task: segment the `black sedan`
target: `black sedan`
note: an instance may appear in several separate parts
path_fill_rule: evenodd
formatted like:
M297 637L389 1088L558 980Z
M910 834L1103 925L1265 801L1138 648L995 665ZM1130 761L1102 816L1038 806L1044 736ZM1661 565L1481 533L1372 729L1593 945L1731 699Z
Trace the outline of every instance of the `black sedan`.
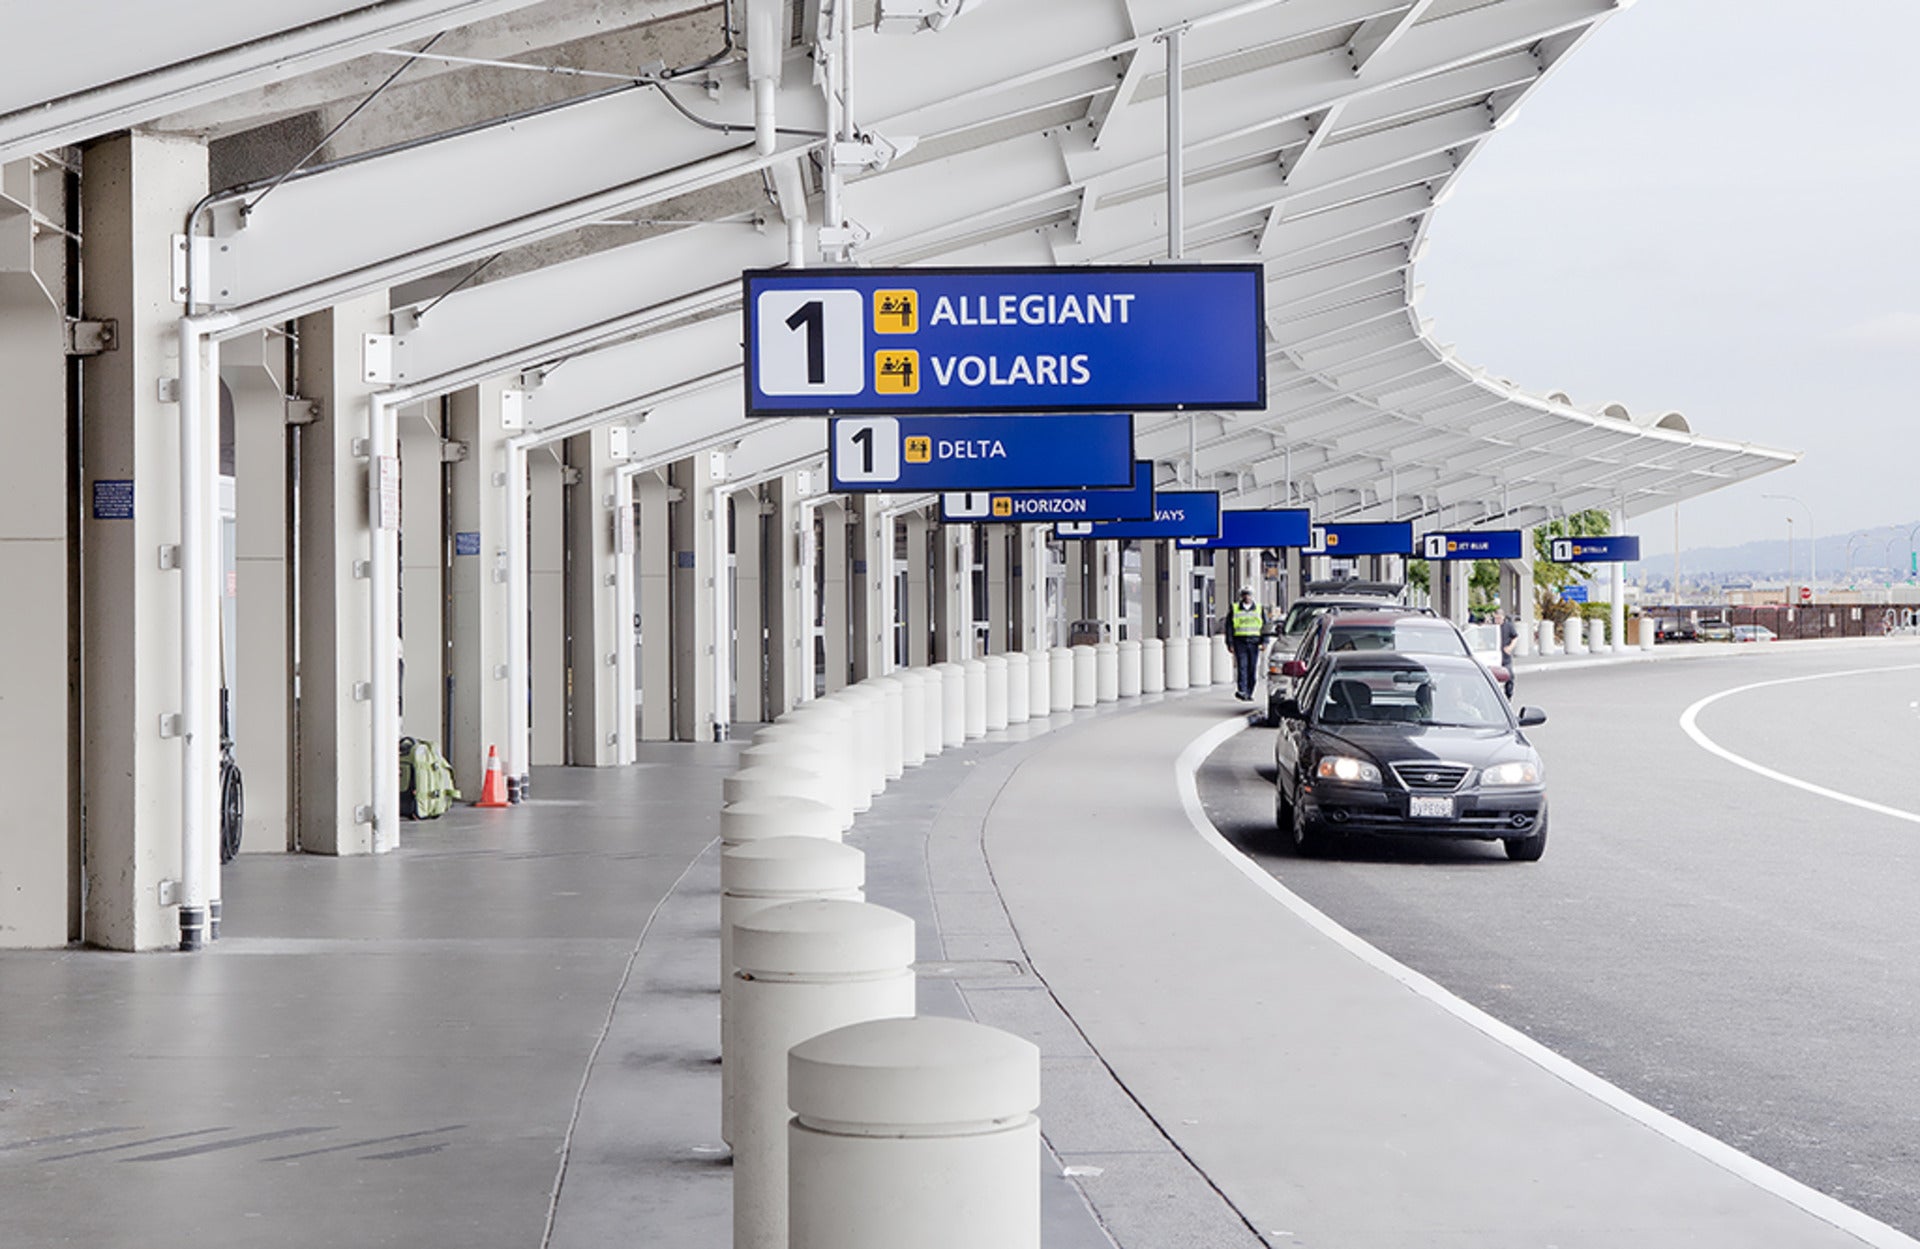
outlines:
M1276 822L1301 855L1322 854L1335 834L1357 833L1500 840L1509 859L1539 860L1547 840L1547 803L1542 762L1521 728L1545 722L1545 713L1523 707L1515 714L1482 665L1468 657L1373 652L1329 654L1303 678L1295 698L1283 699L1276 743Z

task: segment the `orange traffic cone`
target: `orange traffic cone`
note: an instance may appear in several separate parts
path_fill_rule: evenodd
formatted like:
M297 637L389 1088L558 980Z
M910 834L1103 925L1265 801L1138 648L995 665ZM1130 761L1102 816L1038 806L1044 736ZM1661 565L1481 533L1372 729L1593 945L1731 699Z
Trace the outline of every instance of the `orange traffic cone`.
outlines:
M475 805L480 808L504 808L509 805L505 780L496 747L490 745L480 799Z

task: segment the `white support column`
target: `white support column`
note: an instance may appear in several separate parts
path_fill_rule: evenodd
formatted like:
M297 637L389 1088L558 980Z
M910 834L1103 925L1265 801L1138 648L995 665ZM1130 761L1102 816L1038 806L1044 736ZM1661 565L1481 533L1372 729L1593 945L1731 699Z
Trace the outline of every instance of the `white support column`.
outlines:
M233 401L235 442L235 636L228 641L236 657L236 671L228 674L232 737L245 788L242 852L285 852L295 847L291 802L293 645L288 577L289 486L283 338L255 332L221 344L221 377ZM437 636L439 594L432 597ZM437 444L432 455L437 484L439 461Z
M375 849L372 821L374 732L371 677L372 588L364 575L372 544L368 502L370 460L365 455L373 386L365 380L363 335L385 328L387 303L384 292L300 319L302 387L317 407L315 421L303 429L301 459L300 594L301 684L298 771L300 849L310 853L341 855L369 853Z
M958 663L973 657L972 538L970 527L962 525L940 526L937 536L939 563L934 605L936 618L935 657L938 661Z
M833 694L847 685L850 668L850 637L849 585L851 580L851 556L848 540L850 513L847 499L834 499L823 504L819 510L821 525L821 613L824 660L824 690Z
M1304 573L1307 562L1299 548L1287 548L1283 554L1282 580L1277 606L1286 608L1303 593Z
M566 499L578 488L568 483L574 475L557 457L561 449L557 444L538 448L529 458L530 529L528 553L529 569L531 712L531 765L558 766L567 763L567 634L565 521Z
M1193 637L1194 605L1194 551L1179 547L1169 540L1161 543L1167 574L1168 592L1166 638L1171 639L1183 639Z
M400 409L396 418L402 470L401 627L404 641L401 732L446 747L446 648L445 619L448 597L444 516L445 488L443 405L439 399ZM249 815L252 809L253 777L250 771L245 774Z
M866 494L855 498L850 575L853 680L859 681L883 675L892 669L892 624L894 617L892 569L893 517L881 508L882 498Z
M620 568L631 563L631 534L622 535L622 525L630 527L634 516L626 503L627 481L612 456L608 429L600 429L568 439L565 450L568 467L579 475L579 483L566 493L570 544L567 586L572 635L570 660L571 720L570 760L576 766L606 767L628 762L635 727L630 717L630 696L622 698L621 676L631 690L633 638L631 601L622 609L622 599Z
M735 560L733 574L733 672L734 712L738 722L757 723L770 720L765 675L766 660L764 604L766 551L763 533L765 519L758 489L745 489L730 495Z
M1440 605L1443 614L1457 625L1464 627L1469 621L1469 596L1472 564L1466 561L1439 561L1432 566L1445 572L1442 581L1444 596Z
M810 618L804 607L812 598L805 585L812 569L803 557L811 547L810 511L801 505L797 474L787 474L767 486L771 510L768 525L767 575L769 583L767 596L768 695L766 713L771 720L812 697L811 672Z
M463 793L472 801L479 794L489 748L498 748L505 761L512 751L505 685L510 648L507 585L508 451L503 419L504 383L491 381L450 394L447 401L448 438L466 448L464 457L451 465L447 502L453 561L448 576L450 616L448 733L444 751Z
M1165 603L1167 588L1166 544L1158 541L1140 541L1138 545L1141 580L1142 641L1148 638L1165 638Z
M640 680L639 735L641 741L670 741L673 737L672 671L673 667L671 590L673 553L669 532L669 487L663 471L648 471L632 478L638 522L637 548L636 610L639 616Z
M988 636L990 653L1003 654L1009 649L1013 592L1010 574L1009 543L1009 526L994 525L986 527L985 538Z
M14 787L0 848L0 947L60 947L79 934L74 855L78 839L79 774L70 691L69 521L66 374L62 310L34 275L35 226L29 213L0 197L0 378L5 379L7 452L17 466L0 497L0 580L17 606L0 617L0 753L27 783ZM145 457L133 444L139 402L156 392L139 390L143 368L155 387L165 352L158 336L149 340L143 331L122 349L140 352L116 377L110 437L121 444L116 472L89 463L89 480L80 482L82 517L98 516L86 496L101 478L133 478ZM155 536L166 518L158 510L143 523L133 517L92 524L86 533L115 532L114 563L123 564L96 592L90 576L89 600L104 603L135 580L158 581L164 574L136 557L142 536ZM178 935L149 890L143 896L131 881L113 888L119 930L149 936L148 946L172 944ZM116 690L118 755L162 755L175 745L146 735L136 743L135 690ZM161 858L163 830L140 834L115 830L117 861L90 858L89 865L152 879L165 868L136 864L137 841L152 841L155 860ZM122 256L112 278L112 304L130 311L156 280ZM16 200L33 201L31 167L24 161L0 169L0 185ZM102 395L94 370L103 356L88 364L88 399ZM92 942L136 949L132 939L111 942L89 934ZM155 472L163 471L162 448L149 452ZM155 222L139 230L162 247ZM134 621L125 619L123 645L131 644ZM115 196L120 215L132 211L125 196ZM104 298L91 315L112 315ZM158 442L158 430L149 427L143 442ZM134 655L112 657L123 671ZM177 816L171 844L179 844Z
M1609 564L1609 590L1610 600L1609 623L1609 639L1612 651L1620 654L1626 650L1626 636L1625 627L1626 615L1624 565L1618 561ZM1625 522L1624 512L1616 509L1612 518L1612 531L1617 534L1624 532Z
M1050 555L1047 526L1027 523L1016 530L1018 547L1015 575L1018 583L1019 632L1014 648L1035 656L1049 647L1051 637L1047 606L1047 574Z
M1060 608L1061 615L1070 628L1073 621L1087 619L1088 594L1087 587L1087 569L1092 543L1085 540L1070 540L1065 543L1064 575Z
M673 464L669 477L677 495L670 509L673 561L673 642L672 646L673 734L676 741L712 742L719 723L715 674L718 643L714 591L717 575L713 537L716 515L715 452L702 452Z
M1102 540L1083 544L1090 549L1093 617L1100 625L1099 642L1117 643L1121 636L1123 600L1123 578L1120 543L1114 540Z
M923 512L912 512L904 517L908 601L905 616L908 639L908 666L923 667L934 661L931 646L931 570L929 520Z

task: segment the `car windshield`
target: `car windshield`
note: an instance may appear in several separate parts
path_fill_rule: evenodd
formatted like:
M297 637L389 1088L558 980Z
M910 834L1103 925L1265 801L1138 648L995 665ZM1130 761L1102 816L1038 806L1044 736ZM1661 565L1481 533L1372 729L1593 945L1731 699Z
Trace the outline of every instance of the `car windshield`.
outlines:
M1331 608L1379 607L1379 601L1350 600L1338 601L1296 602L1288 612L1279 631L1284 635L1297 635L1305 633L1315 620Z
M1318 703L1318 719L1325 724L1396 723L1442 727L1508 727L1507 714L1491 684L1478 670L1397 665L1376 667L1343 665L1331 673Z
M1471 654L1460 635L1449 626L1417 618L1373 624L1333 624L1329 630L1328 651L1336 653L1354 651L1395 651L1399 653L1465 655Z

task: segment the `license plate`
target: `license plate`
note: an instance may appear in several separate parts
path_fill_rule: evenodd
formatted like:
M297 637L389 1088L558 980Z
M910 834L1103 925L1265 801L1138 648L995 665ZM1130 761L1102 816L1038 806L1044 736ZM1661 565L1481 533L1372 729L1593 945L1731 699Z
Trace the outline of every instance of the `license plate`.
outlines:
M1421 818L1452 819L1454 814L1452 797L1431 797L1413 796L1410 800L1410 818Z

